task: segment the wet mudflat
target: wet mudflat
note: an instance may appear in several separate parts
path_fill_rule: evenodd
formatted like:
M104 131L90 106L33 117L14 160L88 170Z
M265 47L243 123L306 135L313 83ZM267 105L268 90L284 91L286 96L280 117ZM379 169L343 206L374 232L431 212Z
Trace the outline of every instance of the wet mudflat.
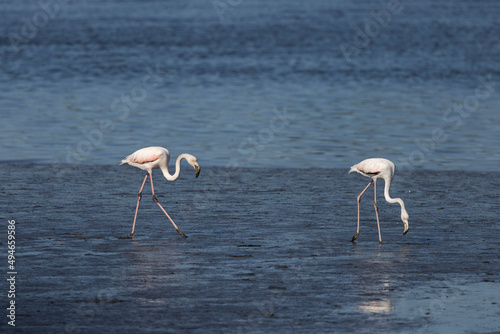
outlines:
M313 333L349 332L444 333L471 332L491 333L500 331L500 200L500 176L494 173L421 171L401 173L391 186L391 196L403 198L410 216L410 231L403 237L399 206L385 203L380 181L378 200L383 242L379 246L373 204L373 190L366 193L361 210L361 233L355 243L349 242L356 229L356 196L369 181L359 175L347 175L347 170L329 169L228 169L202 166L200 178L195 179L193 170L185 168L177 182L166 182L158 172L154 174L156 196L188 238L180 237L151 198L149 186L144 190L134 238L129 237L137 195L143 176L140 171L124 166L58 166L19 163L2 165L1 183L2 231L2 272L7 273L7 220L16 220L16 333L140 333ZM4 312L0 326L1 332L12 332ZM8 301L2 292L2 306L5 311Z

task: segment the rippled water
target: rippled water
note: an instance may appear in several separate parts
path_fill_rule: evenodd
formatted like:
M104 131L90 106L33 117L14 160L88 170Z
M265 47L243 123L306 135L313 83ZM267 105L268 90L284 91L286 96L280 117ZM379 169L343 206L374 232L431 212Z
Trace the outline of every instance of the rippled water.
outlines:
M350 240L356 230L356 197L367 182L359 175L347 175L343 169L249 168L228 175L218 167L205 167L197 180L192 170L185 170L177 182L168 182L156 173L155 188L158 199L188 238L180 237L152 199L149 185L145 188L139 210L134 239L129 237L139 188L144 174L129 166L73 166L59 179L43 164L1 163L0 181L2 222L6 232L7 220L16 220L16 333L138 333L288 333L497 333L500 328L500 255L498 251L500 237L500 176L481 172L450 173L443 171L426 171L425 178L411 178L411 173L402 173L391 189L393 196L403 198L410 216L410 230L404 237L399 207L384 202L379 188L379 211L383 244L379 245L371 190L361 203L360 235L354 244ZM14 333L7 324L4 309L0 329L1 333ZM7 238L1 237L0 244L1 253L7 255ZM7 285L0 301L7 301ZM0 267L6 273L7 259Z
M499 53L499 2L404 1L400 7L388 8L388 2L351 1L266 1L214 2L200 1L106 1L70 2L43 8L36 2L19 1L2 4L4 14L0 30L5 37L0 43L2 120L0 130L2 160L112 164L141 146L159 145L168 147L172 153L193 152L204 165L288 166L295 167L346 167L368 156L384 156L411 168L496 170L499 160L499 72L496 60ZM286 110L289 116L284 122L273 122L276 110ZM455 107L466 104L470 111Z
M499 330L498 175L500 138L499 1L403 1L395 8L392 1L206 1L44 1L1 2L0 32L0 161L1 219L16 221L17 307L17 330L23 332L183 332L303 333L320 332L411 332L434 333L465 331L495 332ZM198 180L187 168L176 183L167 183L155 174L156 195L189 238L179 237L145 191L134 239L128 238L143 172L117 163L136 149L152 145L167 146L173 155L186 152L196 155L203 169ZM349 242L355 230L356 198L367 182L360 175L346 175L349 166L372 155L391 158L399 168L390 193L404 198L410 217L410 232L403 237L398 209L379 198L383 243L379 246L370 193L363 202L361 233L356 243ZM0 330L9 330L4 312ZM7 244L2 236L0 248L7 255Z
M261 0L87 1L49 1L2 1L0 15L0 157L1 220L16 220L17 331L24 332L192 332L294 333L329 332L416 332L499 331L498 176L489 172L498 170L500 140L499 1L404 1L395 9L389 1L265 1ZM116 166L121 159L138 148L153 145L167 146L173 155L186 152L196 155L203 169L198 180L187 168L176 183L167 183L155 174L157 197L189 238L179 237L145 191L134 239L128 239L142 173L129 166ZM349 166L372 155L391 158L399 168L390 193L404 198L410 217L410 232L403 237L398 208L379 200L383 244L379 246L370 195L363 201L361 233L356 243L349 242L355 230L356 198L367 182L360 175L346 175ZM3 312L0 331L11 330ZM8 246L2 233L0 247L5 257ZM8 272L4 256L2 272Z

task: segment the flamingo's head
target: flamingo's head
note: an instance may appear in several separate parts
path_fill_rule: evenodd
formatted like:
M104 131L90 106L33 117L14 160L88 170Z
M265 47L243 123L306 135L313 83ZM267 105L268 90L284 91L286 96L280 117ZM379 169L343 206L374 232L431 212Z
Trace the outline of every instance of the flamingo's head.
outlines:
M197 179L199 175L201 169L197 162L197 158L196 157L191 155L187 155L186 159L189 164L195 169L196 177Z
M403 211L401 215L401 218L404 224L404 230L403 235L407 233L409 229L409 216L407 212L405 211Z

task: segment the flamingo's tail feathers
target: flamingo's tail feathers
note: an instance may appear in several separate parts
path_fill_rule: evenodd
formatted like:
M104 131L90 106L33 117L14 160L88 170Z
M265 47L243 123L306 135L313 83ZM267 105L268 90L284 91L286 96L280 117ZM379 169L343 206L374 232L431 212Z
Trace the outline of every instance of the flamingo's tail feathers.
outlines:
M357 170L356 166L352 166L349 171L348 174L355 172L357 172Z
M129 157L128 156L124 159L123 159L119 165L127 164L129 162L128 159Z

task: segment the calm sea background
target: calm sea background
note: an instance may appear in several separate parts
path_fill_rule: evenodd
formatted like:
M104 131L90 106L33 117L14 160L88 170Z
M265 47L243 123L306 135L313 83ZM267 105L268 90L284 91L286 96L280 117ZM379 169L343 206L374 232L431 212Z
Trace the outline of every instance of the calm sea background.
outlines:
M18 1L1 3L0 79L1 87L0 160L5 161L24 161L40 163L114 164L138 148L154 145L166 146L174 156L186 152L196 155L202 166L301 167L345 168L367 157L378 156L390 158L398 165L412 168L492 171L498 169L500 140L500 70L499 64L500 44L500 3L496 1L402 1L395 8L392 1L273 1L249 0L192 1Z
M0 332L24 333L354 333L498 333L500 326L500 223L500 176L497 172L500 160L500 1L275 1L253 0L97 1L0 1L0 217L4 223L0 235L0 267L4 276L8 271L7 225L15 226L16 298L6 297L11 284L4 280ZM149 184L145 187L134 238L129 237L143 172L129 166L117 166L121 159L137 149L151 145L167 146L174 158L181 153L195 154L202 169L199 179L188 169L175 183L167 182L155 171L155 192L162 204L189 239L180 237L152 199ZM387 157L399 168L390 194L404 199L410 217L410 231L404 237L399 206L386 203L378 186L380 223L384 243L379 245L371 187L362 201L359 238L350 242L356 228L357 196L369 181L358 175L347 176L348 167L368 157ZM16 300L16 328L7 323L8 302Z

